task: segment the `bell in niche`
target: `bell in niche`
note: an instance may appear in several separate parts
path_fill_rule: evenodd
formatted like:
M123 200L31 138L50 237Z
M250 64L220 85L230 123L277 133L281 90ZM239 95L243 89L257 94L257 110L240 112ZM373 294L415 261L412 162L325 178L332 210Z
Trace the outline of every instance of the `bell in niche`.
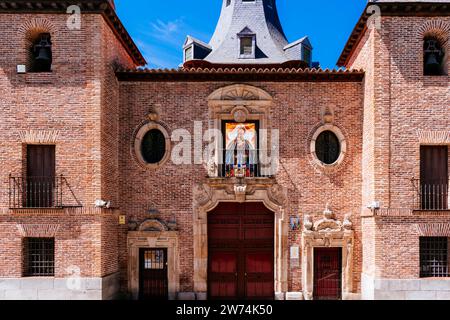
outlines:
M428 68L435 68L440 66L440 65L436 57L436 54L434 53L429 53L426 64Z
M52 62L51 44L50 40L49 35L42 35L39 42L34 46L34 67L35 71L40 72L50 71Z
M441 69L441 64L439 60L441 59L441 51L439 47L438 46L437 41L433 40L428 40L426 43L426 47L424 51L425 55L425 66L426 74L432 75L437 74L439 74Z

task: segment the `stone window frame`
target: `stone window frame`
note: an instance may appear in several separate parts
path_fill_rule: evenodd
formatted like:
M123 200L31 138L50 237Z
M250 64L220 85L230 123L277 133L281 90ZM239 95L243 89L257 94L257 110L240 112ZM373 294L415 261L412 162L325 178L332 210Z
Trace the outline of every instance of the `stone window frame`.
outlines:
M136 131L134 135L133 148L133 153L136 159L141 166L148 169L155 170L161 167L169 160L171 152L171 137L166 127L162 123L158 122L150 121L140 125ZM165 153L162 159L157 163L150 163L146 162L142 154L141 149L142 140L149 131L154 129L158 130L164 135L165 141Z
M348 145L346 136L341 128L334 124L322 124L314 130L310 141L309 148L309 152L313 162L315 166L322 170L329 171L338 168L343 164L345 159L348 152ZM340 144L340 154L338 159L332 164L326 164L321 161L318 157L316 151L316 142L319 136L326 131L330 131L334 133L338 139Z

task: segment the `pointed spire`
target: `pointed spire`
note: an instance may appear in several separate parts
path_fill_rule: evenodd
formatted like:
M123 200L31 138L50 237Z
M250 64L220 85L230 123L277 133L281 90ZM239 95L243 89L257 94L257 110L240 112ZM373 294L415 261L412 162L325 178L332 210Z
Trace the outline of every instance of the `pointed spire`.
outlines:
M280 22L276 4L276 0L223 0L221 14L215 31L209 43L208 51L205 56L205 44L198 49L195 47L200 47L201 41L187 41L184 47L185 56L218 64L280 64L289 61L304 60L308 59L307 64L310 65L312 47L307 37L289 44ZM201 52L199 56L194 53Z

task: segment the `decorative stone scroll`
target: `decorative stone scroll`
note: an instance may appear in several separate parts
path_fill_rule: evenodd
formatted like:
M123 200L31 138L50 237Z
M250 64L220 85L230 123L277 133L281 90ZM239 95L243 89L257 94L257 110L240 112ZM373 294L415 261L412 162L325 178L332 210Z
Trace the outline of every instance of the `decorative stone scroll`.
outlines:
M304 229L302 235L302 248L303 252L302 261L302 267L303 273L302 280L302 284L305 300L312 300L313 296L314 278L314 270L313 266L314 260L314 248L321 247L337 247L342 248L342 296L344 300L351 297L353 290L353 258L354 236L353 225L350 218L347 214L342 222L336 219L333 213L327 205L322 218L314 222L311 216L306 215L304 219Z

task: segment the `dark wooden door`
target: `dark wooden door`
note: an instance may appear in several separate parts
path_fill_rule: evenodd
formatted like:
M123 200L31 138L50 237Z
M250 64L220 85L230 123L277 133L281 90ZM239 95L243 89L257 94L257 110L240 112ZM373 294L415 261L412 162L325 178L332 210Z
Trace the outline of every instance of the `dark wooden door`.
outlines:
M211 300L272 300L274 296L274 214L261 203L238 204L234 203L222 203L212 212L208 216L208 295Z
M314 300L340 300L342 296L342 248L315 248L314 253Z
M24 191L26 193L24 197L26 207L34 207L38 208L47 207L53 207L54 202L55 180L55 145L27 145L27 172L24 183L25 184Z
M140 278L139 297L142 300L168 300L168 274L167 253L167 249L140 249L140 257L139 280Z
M449 181L448 162L448 146L421 146L421 182L420 189L421 195L422 209L429 210L444 210L448 209L448 185Z

